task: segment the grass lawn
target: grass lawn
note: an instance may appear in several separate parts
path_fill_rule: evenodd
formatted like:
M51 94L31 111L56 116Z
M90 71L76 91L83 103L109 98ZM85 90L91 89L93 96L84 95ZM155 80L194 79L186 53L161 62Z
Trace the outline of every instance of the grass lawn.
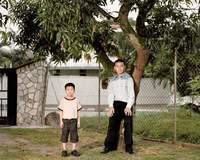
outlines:
M173 111L171 112L166 112L150 114L146 113L136 115L134 126L136 136L137 135L139 135L143 137L147 137L155 139L163 139L172 140L173 134L174 124L173 115ZM180 141L190 143L200 144L200 114L192 112L190 115L189 111L184 108L179 108L177 111L177 140Z
M173 136L174 123L173 120L173 111L171 112L160 112L156 113L148 112L139 112L135 115L134 122L134 132L135 136L138 136L148 138L157 139L172 140ZM194 112L190 115L189 111L184 108L181 108L177 110L177 140L180 141L189 143L200 144L200 114ZM84 118L82 124L82 128L83 126L84 130L91 131L96 131L98 122L97 118L93 117L95 118ZM100 128L101 128L100 132L105 134L105 132L107 128L108 121L107 117L102 117L101 119Z
M86 160L124 160L167 160L200 160L200 153L198 148L192 148L184 147L176 145L161 143L145 141L137 139L135 142L136 146L136 154L132 156L125 153L121 150L109 153L110 154L104 155L100 154L100 153L105 135L103 133L91 132L80 129L80 151L83 155L77 159ZM3 160L51 160L64 159L73 159L72 157L66 158L60 158L59 129L16 129L12 128L10 129L6 129L0 128L0 135L8 135L7 139L4 137L7 142L3 142L0 147L0 159Z
M180 145L175 145L155 142L145 141L135 135L136 154L134 155L128 155L121 149L118 151L112 152L106 155L99 154L102 149L106 131L108 119L104 117L101 120L100 129L97 133L98 124L97 126L97 118L82 118L81 123L82 128L79 131L80 143L80 147L81 157L76 159L85 160L200 160L200 155L199 148L183 147ZM60 134L60 130L53 128L36 129L8 128L0 128L0 160L43 160L74 159L73 157L65 158L60 157L61 148L59 140ZM143 128L135 125L135 131L138 135L145 132L140 132ZM137 116L136 121L139 122L141 121L141 116ZM168 126L162 125L162 130L160 131L167 129ZM153 136L153 132L149 132L149 137ZM160 120L163 122L166 120ZM152 124L159 126L158 124ZM184 131L184 129L181 130Z

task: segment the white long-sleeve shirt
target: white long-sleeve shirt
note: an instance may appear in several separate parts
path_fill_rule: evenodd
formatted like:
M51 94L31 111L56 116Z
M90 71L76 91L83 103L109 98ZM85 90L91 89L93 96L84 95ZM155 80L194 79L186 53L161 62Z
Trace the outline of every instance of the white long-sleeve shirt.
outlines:
M135 99L134 86L133 80L131 76L127 73L126 72L120 75L116 75L111 78L108 85L108 101L109 107L113 107L113 102L116 101L120 101L127 102L127 106L125 107L131 108L133 104Z

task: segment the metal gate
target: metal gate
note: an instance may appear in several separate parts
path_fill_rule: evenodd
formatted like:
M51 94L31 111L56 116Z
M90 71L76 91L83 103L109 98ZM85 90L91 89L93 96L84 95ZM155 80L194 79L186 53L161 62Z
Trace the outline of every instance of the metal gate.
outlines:
M17 81L16 70L14 69L0 69L0 125L16 125L16 116L17 98Z

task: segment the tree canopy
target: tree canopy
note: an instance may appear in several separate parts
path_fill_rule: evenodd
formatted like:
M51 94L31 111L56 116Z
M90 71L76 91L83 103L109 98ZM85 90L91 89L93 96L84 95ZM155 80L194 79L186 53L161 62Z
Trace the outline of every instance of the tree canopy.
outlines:
M44 57L51 55L53 60L57 62L65 62L72 58L78 61L86 50L93 50L97 58L104 67L103 73L105 77L112 74L113 63L109 58L113 56L126 59L128 69L134 78L136 94L138 93L141 79L143 75L146 66L148 65L145 75L149 75L161 78L168 78L173 84L173 67L174 51L178 54L180 66L180 72L184 73L188 66L187 63L189 62L195 65L199 56L199 11L190 8L192 2L188 0L120 0L120 7L116 17L102 8L107 5L107 0L63 0L59 1L53 0L19 0L14 3L11 8L11 12L14 17L14 21L18 24L20 32L15 38L15 42L28 48L34 51L35 55L40 57ZM128 16L131 11L135 11L136 16L135 20L129 18ZM122 29L121 33L115 31L116 27ZM194 62L190 61L191 57L195 57ZM184 81L187 82L191 78L189 73L189 78ZM96 17L101 17L99 22ZM187 13L190 9L190 14ZM113 3L115 0L111 0Z

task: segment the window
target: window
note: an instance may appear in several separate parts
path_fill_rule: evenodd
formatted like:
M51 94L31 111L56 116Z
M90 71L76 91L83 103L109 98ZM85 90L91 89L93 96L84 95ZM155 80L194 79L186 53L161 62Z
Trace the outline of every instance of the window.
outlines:
M60 75L60 70L58 69L54 70L52 72L53 75Z
M84 69L80 69L80 76L86 76L87 75L87 71Z

